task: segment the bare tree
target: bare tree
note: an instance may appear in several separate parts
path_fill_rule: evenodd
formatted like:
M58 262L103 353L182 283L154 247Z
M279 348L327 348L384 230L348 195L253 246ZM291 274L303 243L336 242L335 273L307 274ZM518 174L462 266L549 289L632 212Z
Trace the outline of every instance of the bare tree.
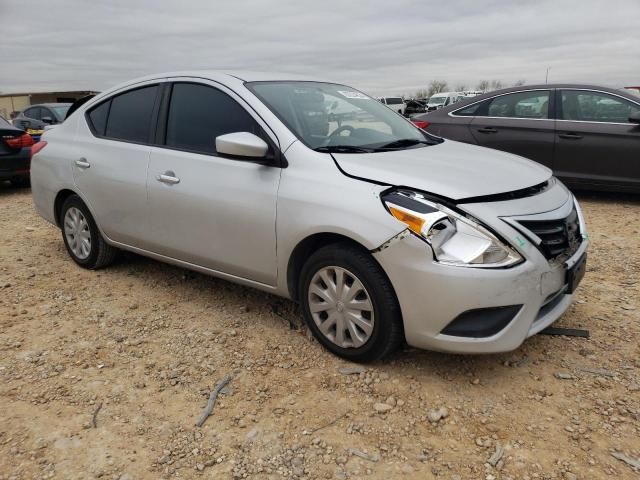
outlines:
M457 85L454 90L457 92L462 92L467 90L467 86L464 84L457 84Z
M490 86L490 82L487 80L481 80L478 84L476 88L477 88L477 90L484 92L488 91Z
M429 98L428 97L428 90L426 89L418 89L414 94L414 98L419 99Z
M526 81L527 80L522 79L520 79L516 81L513 86L515 86L516 87L525 85Z
M445 81L436 80L432 80L429 85L428 90L428 97L431 97L433 95L447 90L448 86L447 82Z
M497 90L503 88L503 83L499 80L494 80L496 79L492 80L490 86L491 90Z

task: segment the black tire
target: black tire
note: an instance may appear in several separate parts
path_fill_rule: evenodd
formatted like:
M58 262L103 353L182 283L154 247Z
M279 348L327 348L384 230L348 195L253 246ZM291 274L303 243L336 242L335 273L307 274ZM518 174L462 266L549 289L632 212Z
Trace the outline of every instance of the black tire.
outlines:
M89 210L79 196L75 195L70 195L64 202L60 211L59 224L60 222L63 240L68 253L75 262L80 266L84 268L94 270L107 266L113 262L117 256L118 250L105 242ZM90 250L87 258L81 258L75 254L68 242L67 236L65 233L65 216L70 208L75 208L79 210L87 221L90 238Z
M354 362L370 362L383 358L401 346L404 340L404 335L401 311L393 288L386 274L370 253L365 250L347 242L342 242L325 246L316 251L303 266L299 280L299 298L306 324L320 343L331 352L338 356ZM343 348L324 335L314 321L309 304L308 293L314 275L324 268L333 266L342 268L355 275L364 286L369 295L373 308L374 321L372 333L363 345L356 347Z
M30 186L30 177L26 176L22 176L24 177L17 177L12 179L11 182L12 185L17 188L29 188Z

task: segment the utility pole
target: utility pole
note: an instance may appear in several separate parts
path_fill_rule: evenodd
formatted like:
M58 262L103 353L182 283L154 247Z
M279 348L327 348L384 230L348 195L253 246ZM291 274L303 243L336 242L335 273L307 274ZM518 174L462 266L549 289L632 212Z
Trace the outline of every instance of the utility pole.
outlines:
M546 72L545 80L545 84L549 83L548 82L548 78L549 72L551 68L552 67L547 67Z

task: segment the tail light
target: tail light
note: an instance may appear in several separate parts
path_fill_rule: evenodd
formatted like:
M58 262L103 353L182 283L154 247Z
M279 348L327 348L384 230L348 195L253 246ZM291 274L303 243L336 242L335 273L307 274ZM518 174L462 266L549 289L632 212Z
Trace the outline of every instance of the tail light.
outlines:
M426 129L430 124L430 122L418 120L412 120L412 121L418 128L422 129Z
M43 140L41 140L33 145L31 149L31 157L32 157L43 149L47 144L47 142Z
M12 148L19 149L25 147L29 147L34 145L34 141L30 134L25 133L17 137L4 138L5 143Z

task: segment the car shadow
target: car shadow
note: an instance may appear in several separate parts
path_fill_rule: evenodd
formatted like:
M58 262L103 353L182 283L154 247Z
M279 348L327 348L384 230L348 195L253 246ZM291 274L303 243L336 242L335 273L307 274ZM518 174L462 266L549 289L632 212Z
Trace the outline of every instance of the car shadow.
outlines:
M0 197L12 195L17 193L21 193L30 192L30 187L17 187L13 185L10 181L4 181L0 180Z

